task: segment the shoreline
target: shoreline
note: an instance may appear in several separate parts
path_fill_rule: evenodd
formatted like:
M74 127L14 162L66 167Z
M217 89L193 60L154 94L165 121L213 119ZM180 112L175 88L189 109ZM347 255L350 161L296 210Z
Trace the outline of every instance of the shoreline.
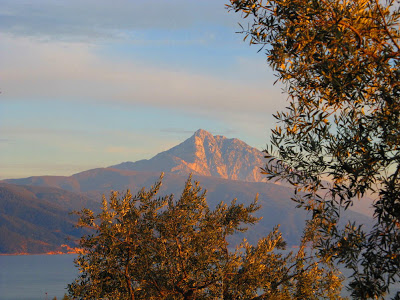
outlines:
M57 255L64 255L77 254L80 252L48 252L46 253L0 253L0 256L24 256L41 255L46 255L50 256Z

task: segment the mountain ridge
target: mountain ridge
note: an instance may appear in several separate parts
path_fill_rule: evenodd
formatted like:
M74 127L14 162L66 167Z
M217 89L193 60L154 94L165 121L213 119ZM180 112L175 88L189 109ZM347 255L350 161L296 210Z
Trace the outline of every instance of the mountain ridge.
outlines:
M76 247L76 242L86 231L75 227L77 216L69 214L73 210L78 210L87 207L98 210L98 204L82 194L77 194L53 187L33 186L16 185L0 182L0 254L23 253L37 254L55 252L65 253L62 244L72 248Z
M152 158L147 160L141 160L134 162L125 162L108 167L123 170L149 171L173 173L180 175L187 175L192 174L206 176L211 176L234 180L253 182L261 182L265 181L260 172L260 168L265 162L262 152L248 145L244 142L235 138L229 139L221 135L213 135L209 132L200 128L190 137L178 145L156 155Z
M289 245L297 245L308 213L303 210L295 208L296 204L290 199L293 195L293 190L285 186L272 183L236 181L228 179L207 176L193 175L193 179L199 181L201 187L207 190L207 201L212 209L221 201L228 203L237 197L239 203L249 204L257 194L261 208L256 214L257 217L264 217L248 233L234 236L236 243L244 236L250 243L255 243L258 239L270 232L275 225L280 224L283 236ZM80 188L72 192L97 201L99 207L103 194L107 199L111 190L117 191L123 194L128 189L134 193L143 187L150 188L160 177L160 172L149 172L122 170L110 168L99 168L86 171L64 178L67 183L74 182L73 186ZM183 189L187 176L170 173L165 173L159 195L163 196L173 194L178 198ZM43 182L39 176L16 180L9 180L7 183L29 185L36 185ZM371 222L370 218L352 211L347 211L345 219L357 220L361 223L367 224ZM47 178L47 187L59 187L66 184L61 180L53 181Z
M100 207L102 195L108 196L112 190L124 193L128 189L134 192L151 186L159 179L161 172L165 172L159 196L173 194L179 197L190 172L207 192L207 201L212 209L221 201L228 203L237 197L239 203L250 203L258 193L261 208L255 215L262 218L248 233L236 235L232 244L238 244L243 236L252 244L270 232L279 223L283 236L289 245L297 245L299 241L307 214L304 210L294 208L297 204L290 200L294 193L291 187L270 182L263 182L259 168L264 164L262 152L237 139L229 139L223 136L215 136L204 130L198 130L189 138L180 144L155 156L151 159L119 164L119 168L112 167L91 169L69 176L38 176L0 181L0 217L0 245L7 246L0 249L0 253L7 253L19 251L34 253L56 249L61 241L69 234L77 236L76 232L70 232L74 220L65 216L71 209L78 209L83 205L91 209ZM346 211L343 219L356 221L362 224L371 224L371 218L353 211ZM43 227L43 220L48 220L47 224L55 224L52 228ZM2 186L2 182L14 185ZM129 170L133 163L135 170ZM31 219L32 213L38 217ZM11 212L8 207L14 207Z

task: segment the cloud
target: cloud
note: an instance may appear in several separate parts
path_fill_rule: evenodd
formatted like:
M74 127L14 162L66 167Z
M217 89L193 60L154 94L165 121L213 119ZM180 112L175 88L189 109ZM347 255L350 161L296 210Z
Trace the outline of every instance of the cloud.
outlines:
M134 148L132 148L121 146L110 146L105 149L105 152L109 153L120 154L131 154L136 152L138 150Z
M160 129L160 132L168 133L185 134L194 134L192 133L196 130L189 130L182 128L164 128Z
M180 135L184 134L189 136L193 134L196 130L200 129L200 128L189 130L182 128L164 128L160 129L160 132L171 133L179 134ZM226 129L224 130L215 132L214 129L211 133L214 135L232 135L237 133L238 131L234 129Z
M0 176L0 180L6 179L19 178L38 175L56 175L69 176L76 173L86 170L94 168L99 167L99 165L93 164L86 164L82 163L78 164L69 163L57 163L45 162L39 161L41 162L32 162L14 163L2 162L2 168Z
M236 20L234 14L228 14L224 7L226 1L218 0L153 0L149 1L141 0L116 0L112 1L104 0L33 0L3 0L0 10L0 31L25 36L45 36L53 39L74 40L84 40L105 39L126 37L123 33L127 31L150 29L172 30L191 27L201 24L205 26L211 25L226 26L235 26Z
M0 128L0 135L21 136L31 136L29 137L38 136L80 136L84 136L88 134L93 134L88 131L82 130L71 129L55 128L35 128L31 126L23 127L25 126L13 127L7 127L3 126L5 127ZM7 142L12 140L7 138L5 139L0 139L0 142Z
M182 128L163 128L159 130L162 132L173 133L182 134L191 135L197 130L201 128L190 130L189 130ZM228 128L230 129L221 130L217 132L213 131L214 132L210 132L214 135L232 135L237 133L239 132L235 129L234 129Z
M79 43L65 43L59 42L45 43L26 38L18 38L4 36L0 42L0 50L3 54L3 65L0 71L2 93L0 101L36 100L67 101L101 103L112 104L117 103L130 106L144 106L179 110L213 116L234 113L238 114L275 112L277 103L284 97L278 87L272 87L272 80L266 83L262 77L254 82L245 82L233 79L198 73L188 70L176 70L172 67L160 67L148 61L124 60L112 60L96 55L97 47ZM240 62L234 71L240 73L243 69Z

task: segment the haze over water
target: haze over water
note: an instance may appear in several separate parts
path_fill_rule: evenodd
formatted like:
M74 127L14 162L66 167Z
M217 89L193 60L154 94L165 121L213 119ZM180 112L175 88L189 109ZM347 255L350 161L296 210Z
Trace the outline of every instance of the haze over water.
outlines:
M0 256L0 300L39 300L46 299L47 292L47 299L50 300L54 298L61 299L66 292L67 284L72 282L74 278L78 275L78 269L74 267L73 260L77 255L23 255L19 256Z

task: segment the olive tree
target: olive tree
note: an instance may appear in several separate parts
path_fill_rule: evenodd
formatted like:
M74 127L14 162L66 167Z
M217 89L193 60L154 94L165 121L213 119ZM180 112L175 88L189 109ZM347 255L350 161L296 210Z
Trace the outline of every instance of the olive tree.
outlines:
M272 131L270 147L265 153L269 161L264 170L267 178L285 180L295 187L294 199L301 206L312 212L312 221L320 227L314 243L320 254L343 264L353 271L350 287L354 298L381 298L388 293L391 285L399 282L400 276L400 81L399 60L400 56L399 1L389 0L269 0L231 0L228 7L248 19L248 25L241 28L251 44L257 44L267 54L267 61L283 84L288 96L288 107L275 115L279 125ZM337 226L342 211L352 205L353 201L366 195L373 196L374 225L371 231L351 222L344 229Z
M189 178L179 199L175 200L173 195L157 197L161 180L148 190L143 189L133 197L129 191L121 197L114 191L108 202L104 197L100 214L95 215L91 210L85 209L79 212L80 216L78 226L92 229L92 234L83 236L80 241L81 253L75 262L80 271L79 277L68 287L70 296L75 299L250 299L340 299L341 283L342 279L335 268L310 258L304 244L295 252L284 251L286 246L277 227L264 238L260 239L257 245L251 245L245 241L236 247L230 245L227 238L236 232L246 231L246 225L255 223L258 219L252 215L259 208L256 200L247 206L237 203L235 199L229 204L220 203L215 209L210 209L207 204L205 195L198 183Z

